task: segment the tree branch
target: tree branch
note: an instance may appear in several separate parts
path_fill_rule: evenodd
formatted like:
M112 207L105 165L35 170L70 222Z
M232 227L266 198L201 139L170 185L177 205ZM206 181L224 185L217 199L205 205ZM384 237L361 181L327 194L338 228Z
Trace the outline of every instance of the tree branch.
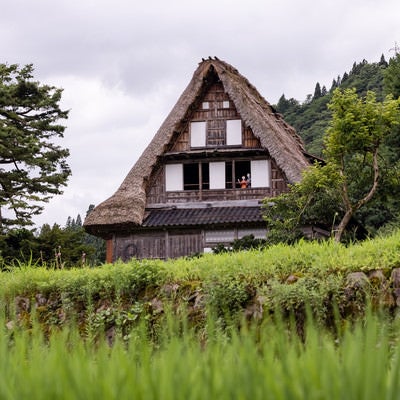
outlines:
M365 204L372 198L376 191L378 186L379 176L378 152L378 146L374 149L373 158L373 165L374 175L373 184L370 190L366 196L358 201L354 207L354 210L358 210L360 208Z
M348 193L348 189L346 176L344 172L345 170L344 162L344 158L342 156L341 158L341 165L339 173L342 178L342 196L345 207L345 211L353 209L352 208L351 202Z

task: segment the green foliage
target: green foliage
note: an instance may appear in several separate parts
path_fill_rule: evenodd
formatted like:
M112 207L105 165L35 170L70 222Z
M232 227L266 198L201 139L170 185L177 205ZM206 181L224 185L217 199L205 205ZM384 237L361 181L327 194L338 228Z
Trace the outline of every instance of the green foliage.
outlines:
M306 235L303 233L304 227L319 228L323 229L329 233L332 231L335 220L344 213L340 206L340 194L339 187L341 178L337 170L330 165L323 165L316 163L304 172L301 182L290 186L289 192L283 194L273 199L265 199L263 207L263 215L268 227L267 241L272 244L281 242L289 244L294 243Z
M247 282L239 277L228 276L226 279L221 279L214 281L205 282L203 289L209 299L208 304L213 313L217 316L230 318L236 314L245 307L245 306L254 295L255 291L253 287Z
M82 259L83 253L88 257L93 253L93 249L92 249L84 243L85 232L82 227L70 227L62 228L55 223L51 228L48 224L44 224L42 227L38 236L38 242L40 250L39 258L43 265L49 265L58 268L62 268L65 266L81 265L85 263L87 259Z
M361 154L361 161L367 153L373 153L377 147L381 144L383 139L390 133L394 125L399 123L398 107L400 102L389 96L382 102L377 101L375 93L371 91L367 92L365 98L360 98L357 94L355 89L347 89L342 91L336 90L328 107L332 110L333 114L331 124L327 131L327 135L325 141L326 147L325 154L327 161L334 162L339 168L343 160L356 154Z
M394 99L400 97L400 55L398 52L394 57L389 60L389 63L384 73L384 81L385 93L393 95Z
M0 230L13 226L21 227L32 224L32 216L39 214L43 209L42 203L48 201L53 195L61 193L61 188L66 182L71 173L70 169L66 162L69 152L56 144L54 139L62 138L65 127L57 122L68 117L68 111L64 111L59 108L62 90L33 81L33 65L24 66L0 64L0 159L2 167L0 171L0 208L8 210L7 215L0 215Z
M83 336L93 339L100 337L106 330L124 336L141 321L145 321L152 336L159 336L166 309L179 313L183 310L193 326L200 330L205 328L206 315L216 315L222 327L238 323L244 315L251 319L265 319L271 310L281 310L285 315L295 311L298 324L303 325L307 305L319 322L329 324L334 315L333 304L337 305L343 319L351 318L355 303L358 311L365 304L366 296L352 298L352 288L347 286L345 277L350 273L361 271L369 275L372 271L381 270L386 280L376 292L368 294L374 303L391 309L394 303L392 283L389 279L392 270L400 266L400 231L390 236L346 246L329 241L319 243L302 241L293 246L280 244L261 250L250 250L217 255L207 254L201 258L164 261L156 260L147 260L105 265L100 268L82 268L58 270L23 266L0 274L0 302L9 319L16 324L28 324L33 315L37 315L45 331L61 328L72 321L78 324Z
M336 240L340 240L341 236L354 213L371 200L378 190L378 183L385 171L387 165L378 159L385 153L382 149L385 140L400 121L400 99L395 100L389 95L381 102L377 101L375 93L368 91L364 99L358 96L355 89L347 89L343 91L335 90L329 106L333 113L332 121L325 137L325 156L327 164L339 173L341 178L340 185L340 191L342 199L342 205L345 212L336 231Z
M32 260L34 265L52 268L57 268L91 266L99 265L103 263L105 259L105 241L101 239L88 234L83 229L80 215L75 219L68 218L66 226L62 227L57 224L50 225L44 224L41 228L38 233L26 229L10 230L7 234L0 237L0 250L1 254L0 269L9 269L27 261Z
M338 223L335 233L336 240L340 241L353 216L359 218L372 233L374 228L394 217L393 211L398 203L394 194L398 192L399 172L386 156L390 157L387 147L386 140L391 137L393 130L400 121L400 101L388 96L381 102L377 100L374 92L368 92L364 98L358 96L356 89L336 89L333 93L328 108L332 113L332 118L324 139L324 149L325 162L323 166L318 164L306 171L301 182L291 187L289 192L278 197L271 202L267 198L264 210L265 217L269 230L269 240L274 243L281 241L292 243L300 237L302 226L319 226L329 231L333 228L334 221ZM371 203L371 207L365 211L367 203ZM370 201L375 197L375 202ZM363 208L362 212L357 212Z
M215 254L233 251L239 251L255 249L261 249L266 246L266 239L255 238L253 234L249 234L239 239L236 239L232 242L230 247L228 248L223 244L219 244L212 249Z
M243 237L239 239L234 240L232 244L232 250L235 251L239 251L255 249L261 249L266 245L266 241L265 239L255 238L253 234L251 234Z
M389 60L389 64L384 72L384 90L386 94L391 95L396 99L400 97L400 54L397 53L394 57ZM385 140L385 157L388 161L390 169L394 171L398 170L400 166L400 125L397 125ZM392 195L390 200L396 204L390 208L390 212L398 213L399 207L395 200L399 198L398 188L400 187L398 178L392 179L389 180L387 187L387 192ZM387 200L387 196L383 200Z
M2 269L6 263L10 263L14 260L19 260L21 262L26 264L33 254L37 255L38 251L37 248L38 246L36 238L32 231L22 228L23 229L14 230L10 231L7 235L2 235L0 238L0 245L1 263L0 268Z
M92 266L99 265L105 262L106 258L106 243L104 239L89 234L84 231L81 217L78 214L76 221L71 220L71 225L75 224L84 235L82 240L84 244L93 250L90 254L86 254L87 261L86 262L87 264ZM95 204L90 204L86 213L86 218L91 211L95 208ZM68 220L67 225L68 227Z

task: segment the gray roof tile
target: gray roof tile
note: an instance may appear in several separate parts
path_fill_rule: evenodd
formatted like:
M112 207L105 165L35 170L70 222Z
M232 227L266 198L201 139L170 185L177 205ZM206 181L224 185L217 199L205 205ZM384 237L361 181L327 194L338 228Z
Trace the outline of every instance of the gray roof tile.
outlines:
M172 209L154 209L149 211L142 224L143 227L182 226L215 225L222 224L245 223L258 223L263 222L260 205L253 207L220 207Z

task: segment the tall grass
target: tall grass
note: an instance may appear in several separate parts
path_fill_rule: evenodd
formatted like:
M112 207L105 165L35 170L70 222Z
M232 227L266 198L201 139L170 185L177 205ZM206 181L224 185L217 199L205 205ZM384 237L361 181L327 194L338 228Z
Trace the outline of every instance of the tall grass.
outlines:
M145 328L132 331L129 343L118 341L111 347L105 342L94 344L81 339L75 328L65 329L52 335L48 341L43 337L39 328L34 326L31 331L0 331L0 399L97 399L161 399L165 400L214 399L286 399L397 399L400 388L400 347L395 336L388 323L382 322L378 317L370 315L364 320L335 337L322 331L311 323L307 327L306 340L302 340L282 322L267 321L261 326L227 332L220 330L211 320L206 332L196 333L184 328L172 320L157 343L149 340Z
M320 243L303 241L293 246L278 245L265 249L215 255L207 254L197 259L187 259L169 260L165 262L158 260L133 260L129 263L117 263L96 268L87 268L64 270L50 270L42 268L26 267L22 265L11 272L0 273L0 295L12 296L16 293L35 293L39 291L47 292L53 290L65 292L79 292L93 288L107 292L114 289L121 292L133 290L137 292L150 285L160 285L170 282L192 281L213 282L217 280L234 278L258 282L270 279L285 280L291 273L302 277L311 276L318 279L333 274L340 277L352 271L366 271L380 269L387 271L400 266L400 230L392 235L346 246L329 241Z

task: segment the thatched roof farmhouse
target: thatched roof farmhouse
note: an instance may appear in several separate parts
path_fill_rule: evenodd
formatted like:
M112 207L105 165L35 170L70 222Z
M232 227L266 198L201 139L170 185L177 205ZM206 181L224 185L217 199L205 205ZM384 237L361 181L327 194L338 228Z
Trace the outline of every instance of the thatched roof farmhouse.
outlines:
M96 207L85 220L84 227L90 233L107 239L108 261L132 258L166 258L182 256L205 251L217 243L228 243L234 239L253 232L257 236L265 234L265 226L260 214L260 201L266 197L273 197L287 190L287 184L299 181L303 170L310 165L310 158L305 151L302 141L293 128L289 126L248 80L229 64L216 58L210 58L200 63L188 85L150 143L126 177L115 194ZM244 175L248 183L239 184Z

